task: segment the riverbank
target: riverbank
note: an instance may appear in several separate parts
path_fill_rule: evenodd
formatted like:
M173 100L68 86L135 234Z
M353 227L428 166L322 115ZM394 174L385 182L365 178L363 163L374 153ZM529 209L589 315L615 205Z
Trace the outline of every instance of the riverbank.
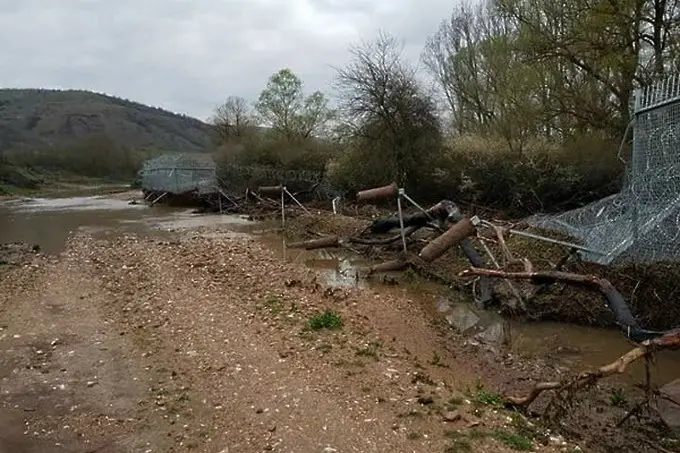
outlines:
M643 326L652 329L666 330L680 326L680 308L676 302L677 287L675 283L680 277L680 267L675 263L657 263L646 265L604 266L582 261L570 253L566 247L516 235L506 235L505 243L516 259L528 259L534 271L551 271L559 264L562 271L582 275L592 275L606 279L619 291ZM522 294L533 294L525 302L527 310L518 314L523 318L532 321L554 321L604 327L616 327L616 320L602 293L595 289L582 286L556 283L535 294L535 287L522 281L515 281L511 284ZM336 236L340 238L355 237L368 228L376 216L358 216L336 215L326 211L320 211L309 214L289 215L285 234L290 242L318 239L320 235ZM456 247L431 264L415 261L423 274L461 290L467 298L472 298L472 291L467 284L469 280L457 276L472 265ZM363 252L375 259L386 262L401 257L401 241L393 241L390 246L378 246L364 247ZM504 284L497 287L497 302L507 315L519 315L509 308L516 303L515 292ZM419 237L409 245L409 251L414 259L425 242L440 233L428 232ZM488 248L498 260L503 256L503 250L493 237L485 241ZM491 266L489 259L479 241L474 241L473 245L480 256ZM530 230L534 233L551 237L550 233ZM397 229L391 235L399 234Z
M107 446L108 451L303 451L417 451L507 451L532 447L535 451L573 452L576 444L585 451L658 451L648 443L672 449L673 445L654 417L622 419L644 398L640 389L614 377L557 404L563 411L558 420L539 419L502 408L503 395L523 395L537 380L560 379L583 370L583 365L570 367L559 356L591 354L556 343L554 328L547 329L541 343L554 343L554 350L542 356L526 354L511 344L499 344L453 330L441 312L442 301L460 295L471 302L467 288L436 290L415 280L398 284L350 284L351 274L340 283L306 262L324 258L281 248L281 237L274 235L278 222L258 224L233 216L192 216L182 211L126 205L130 192L117 194L116 206L126 211L47 211L50 233L60 219L74 220L79 212L91 220L111 218L94 229L81 230L72 222L62 235L72 235L65 245L53 244L51 255L42 255L25 246L25 253L0 271L0 371L5 393L1 395L0 432L0 447L50 452L59 444L63 451L75 452ZM307 219L290 215L286 234L319 229L320 221L338 234L361 227L361 220L345 217L345 222L322 215ZM553 396L548 392L531 407L540 413ZM607 350L595 365L613 360L621 353ZM35 206L26 219L37 229ZM548 422L559 428L556 433L547 433ZM141 223L158 229L149 232Z
M119 182L103 181L102 179L53 174L38 175L30 172L24 177L19 180L16 176L5 181L0 177L0 201L17 198L28 197L61 197L79 195L102 195L126 190L130 190L130 184L126 182Z

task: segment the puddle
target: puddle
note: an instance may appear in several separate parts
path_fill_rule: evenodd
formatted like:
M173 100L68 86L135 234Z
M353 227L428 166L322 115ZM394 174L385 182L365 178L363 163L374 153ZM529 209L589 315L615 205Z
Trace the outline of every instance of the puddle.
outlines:
M531 357L541 357L549 362L575 370L592 369L612 362L636 346L617 330L548 322L525 323L505 319L495 312L488 310L477 310L471 304L451 302L440 297L435 304L435 308L449 323L452 327L465 334L468 339L489 348L497 350L504 344L515 355ZM653 381L661 386L680 377L680 351L663 351L657 354L655 363L650 368ZM645 377L644 361L639 361L631 365L627 373L609 378L627 384L632 384L643 381Z
M341 249L325 249L315 250L293 249L285 247L285 243L280 236L269 234L259 235L253 230L250 234L255 235L279 257L290 263L301 263L317 272L323 283L329 286L341 288L355 287L360 288L366 288L371 284L366 280L358 277L358 270L375 263L358 256L352 252Z
M15 242L23 242L39 245L42 252L49 254L57 254L63 251L68 237L79 231L87 231L96 236L113 236L126 233L150 234L166 238L169 232L153 227L155 222L161 222L179 215L189 215L184 211L162 207L155 207L151 209L144 205L132 205L124 200L113 199L102 196L85 197L19 199L0 202L0 243Z
M61 253L68 237L76 231L87 231L97 236L113 236L128 233L166 237L178 230L217 227L219 231L201 232L208 236L255 236L284 260L303 264L316 271L327 285L344 288L354 287L365 288L370 286L379 291L399 293L444 318L452 327L464 333L469 340L497 350L504 344L516 355L539 356L556 364L579 370L603 365L614 360L633 347L619 331L555 323L523 323L508 321L491 311L477 310L469 304L461 302L461 294L451 294L446 288L431 282L404 283L394 286L381 284L380 280L357 279L357 270L376 263L343 249L306 250L285 248L282 238L275 234L278 225L253 222L237 215L193 215L190 210L160 206L131 205L125 200L108 199L104 196L22 199L0 202L0 242L23 242L40 245L44 253ZM667 351L658 355L652 371L655 382L664 384L680 377L680 352ZM644 377L644 364L640 362L631 366L630 373L614 378L629 382L640 382ZM403 280L403 273L395 273L394 280Z

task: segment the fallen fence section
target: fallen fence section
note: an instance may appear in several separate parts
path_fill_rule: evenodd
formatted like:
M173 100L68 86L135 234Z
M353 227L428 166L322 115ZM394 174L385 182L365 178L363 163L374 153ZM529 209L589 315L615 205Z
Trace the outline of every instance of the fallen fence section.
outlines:
M637 90L633 126L633 153L627 169L627 177L623 188L619 193L595 202L584 207L554 216L533 216L528 222L539 227L558 231L580 240L585 247L603 252L603 254L581 251L583 259L603 264L631 262L636 263L649 263L680 260L680 74L675 74L667 79Z

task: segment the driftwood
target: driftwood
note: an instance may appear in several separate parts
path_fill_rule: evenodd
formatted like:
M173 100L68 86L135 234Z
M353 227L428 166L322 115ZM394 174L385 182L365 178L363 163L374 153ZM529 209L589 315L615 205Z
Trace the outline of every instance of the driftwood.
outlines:
M367 274L372 274L378 272L398 271L403 270L409 267L409 262L405 260L401 259L394 260L372 266L367 269Z
M359 237L350 237L348 240L349 242L361 245L388 245L396 242L401 240L401 234L396 235L381 239L370 239ZM420 227L412 226L404 229L404 237L408 237L420 229Z
M553 283L559 281L571 284L584 286L596 289L604 295L608 302L608 306L615 316L617 323L628 337L637 342L644 341L659 336L662 332L643 329L639 324L638 320L634 317L627 303L621 294L608 280L590 275L582 275L558 271L526 272L509 272L498 270L471 268L460 273L459 276L485 276L510 279L527 279L538 285Z
M470 219L465 218L450 227L447 231L433 240L422 249L419 255L425 262L430 262L442 256L447 250L475 232L476 231L475 227Z
M336 248L340 246L340 239L336 236L330 236L317 239L310 240L298 242L294 242L287 245L290 248L303 248L307 250L311 250L323 248Z
M448 200L442 200L424 212L420 212L410 215L403 216L403 222L405 227L422 227L427 226L430 222L435 221L442 222L449 217L454 215L459 212L457 206L452 202ZM395 217L377 219L372 223L368 229L373 234L379 234L386 233L394 229L400 228L400 221L398 217L394 216Z
M321 179L315 183L310 187L307 189L301 190L296 192L292 194L293 197L299 199L306 195L308 195L313 194L320 185L323 180L324 179Z
M676 349L680 348L680 329L676 329L665 333L661 336L653 339L646 340L641 344L620 357L615 361L599 368L595 371L581 373L574 379L563 381L555 381L541 382L537 383L527 395L520 397L506 397L506 404L513 406L528 407L541 393L547 390L563 390L584 388L594 383L603 378L616 374L621 374L625 372L628 365L639 359L647 356L659 350L668 349Z

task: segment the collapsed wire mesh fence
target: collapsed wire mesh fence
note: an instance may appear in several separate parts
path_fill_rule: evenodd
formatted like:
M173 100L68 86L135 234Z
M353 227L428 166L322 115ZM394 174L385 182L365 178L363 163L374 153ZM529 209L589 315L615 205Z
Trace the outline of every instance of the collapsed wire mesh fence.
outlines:
M190 191L207 192L213 191L217 186L216 166L211 156L197 153L168 153L145 162L141 171L142 188L145 190L178 194L186 193Z
M333 188L321 172L305 170L289 170L260 166L247 166L231 164L216 164L211 155L195 153L168 153L145 162L140 173L143 190L180 194L195 190L200 193L213 192L220 187L233 192L243 192L246 188L255 189L259 186L284 184L292 191L304 191L314 187L314 195L321 199L330 200L338 196L339 192Z
M314 195L318 198L324 200L330 200L340 195L339 191L333 188L322 172L306 170L294 170L260 166L247 166L232 164L223 164L218 167L219 178L224 187L236 191L242 191L247 187L253 189L261 186L284 184L291 192L306 191L314 186Z
M637 263L652 263L662 261L676 261L680 259L680 73L636 91L633 127L633 152L627 167L626 180L620 192L586 206L554 216L535 216L528 220L533 225L562 232L580 240L589 248L597 250L601 253L583 253L583 259L604 264L632 262Z

